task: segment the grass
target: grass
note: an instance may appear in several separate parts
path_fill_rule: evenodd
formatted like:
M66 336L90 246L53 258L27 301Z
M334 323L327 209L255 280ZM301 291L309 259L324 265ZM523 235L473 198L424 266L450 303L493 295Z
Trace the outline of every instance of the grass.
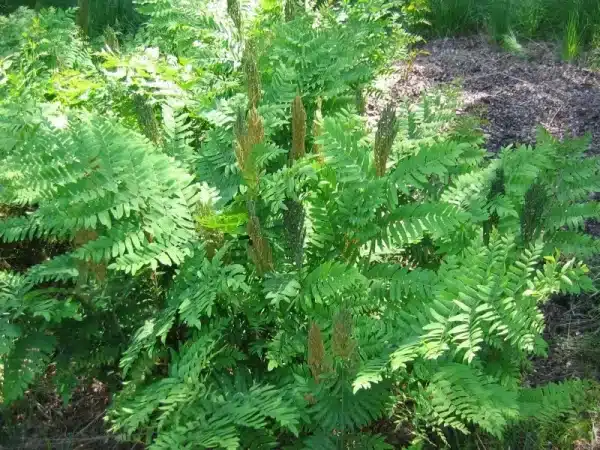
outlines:
M509 47L515 47L519 39L542 39L555 40L563 43L562 57L567 60L573 60L582 54L585 50L593 47L600 29L600 2L596 0L429 0L431 34L438 36L461 35L484 31L500 44L506 45L506 41L510 42Z
M577 58L581 52L581 42L579 24L579 19L577 11L572 11L567 22L564 37L562 58L567 61L571 61Z
M478 30L480 23L480 18L478 12L478 0L430 0L429 4L429 8L431 12L431 29L434 34L443 36L461 34L468 34Z

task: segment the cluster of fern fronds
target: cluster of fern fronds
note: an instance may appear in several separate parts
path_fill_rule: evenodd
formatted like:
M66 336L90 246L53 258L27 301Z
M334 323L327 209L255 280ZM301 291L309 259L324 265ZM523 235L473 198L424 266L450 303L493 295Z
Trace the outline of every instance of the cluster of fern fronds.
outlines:
M0 174L0 237L6 245L24 241L48 250L25 271L7 267L0 274L0 353L4 369L3 398L8 403L20 397L54 363L56 384L64 394L82 377L117 372L123 382L107 415L113 433L144 441L151 449L196 448L383 449L392 447L373 425L383 418L397 421L415 448L435 435L442 441L448 428L465 434L477 430L501 437L508 426L520 423L549 424L582 406L585 382L575 381L532 388L521 386L522 371L531 355L544 355L542 306L553 294L593 290L583 259L600 251L598 242L584 233L585 220L598 217L599 204L589 198L600 182L599 159L586 156L586 139L559 142L541 130L536 147L508 148L489 160L477 129L454 114L456 95L444 89L427 94L415 105L388 104L372 131L360 115L364 90L411 39L401 28L395 4L374 0L310 10L291 2L250 13L233 0L228 3L229 17L219 17L183 2L139 1L149 22L133 46L107 33L102 51L94 52L80 39L69 12L21 12L4 20L29 30L24 35L9 27L10 43L0 49L0 148L3 164ZM28 33L49 33L60 30L41 52Z

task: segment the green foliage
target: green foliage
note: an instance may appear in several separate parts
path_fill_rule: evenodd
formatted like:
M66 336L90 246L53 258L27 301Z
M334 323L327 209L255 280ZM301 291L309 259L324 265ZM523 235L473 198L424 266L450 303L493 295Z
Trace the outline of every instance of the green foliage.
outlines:
M499 438L514 425L557 422L580 406L582 386L576 382L531 388L521 386L521 369L528 357L545 354L543 304L553 295L594 290L581 258L595 254L600 246L582 231L586 220L598 217L598 204L588 198L598 189L599 159L585 156L586 139L557 141L541 131L536 147L505 148L496 159L486 159L481 136L454 113L459 100L454 90L442 90L425 95L418 104L388 108L375 131L354 110L355 93L370 84L411 38L400 26L406 10L377 1L344 3L313 11L272 7L252 13L230 2L228 19L191 2L142 1L138 6L149 22L131 43L107 45L96 53L82 39L71 41L72 59L57 52L78 32L69 13L20 11L8 19L46 36L47 52L32 52L33 42L10 25L3 55L3 97L0 101L0 191L2 243L40 245L44 251L21 266L0 271L0 356L4 369L3 390L6 403L17 400L53 363L64 397L78 378L116 372L122 382L107 415L111 431L143 442L151 449L192 448L395 449L373 426L392 414L412 431L405 444L428 434L483 432ZM38 26L52 19L60 33Z

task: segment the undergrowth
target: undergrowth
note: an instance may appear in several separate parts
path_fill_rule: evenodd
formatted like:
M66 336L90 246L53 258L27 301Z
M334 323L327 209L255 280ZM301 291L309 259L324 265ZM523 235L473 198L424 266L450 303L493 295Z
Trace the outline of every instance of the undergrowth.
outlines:
M475 123L455 115L458 100L453 90L435 90L411 105L387 105L373 130L361 115L365 94L393 60L410 56L409 45L417 39L404 29L416 3L365 0L305 9L302 4L269 2L254 11L232 0L225 15L216 13L214 5L191 1L139 0L136 4L146 23L132 38L107 29L97 47L78 29L74 11L21 9L0 20L0 212L0 237L7 250L42 247L25 261L7 257L0 272L0 353L3 368L2 391L5 412L45 377L68 404L75 388L90 379L110 382L114 392L105 420L114 437L144 443L149 449L236 448L337 449L441 448L462 443L466 434L505 443L516 430L532 430L539 442L547 438L543 431L584 413L594 398L594 382L576 379L531 386L524 382L532 357L546 355L542 307L553 295L595 291L584 260L600 252L600 243L584 231L586 220L598 217L599 203L589 198L600 182L599 158L586 156L588 139L557 141L540 128L536 147L508 147L491 160Z

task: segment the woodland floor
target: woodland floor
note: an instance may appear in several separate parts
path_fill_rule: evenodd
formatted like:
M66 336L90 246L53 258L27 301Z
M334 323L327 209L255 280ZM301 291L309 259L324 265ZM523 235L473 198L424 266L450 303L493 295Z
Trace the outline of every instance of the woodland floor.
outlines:
M410 68L399 62L382 82L383 97L368 102L367 113L373 119L388 99L398 101L414 98L424 91L437 85L458 82L463 88L464 113L478 115L481 119L489 150L494 151L511 143L535 143L536 126L541 125L560 138L569 133L578 136L590 132L593 138L590 153L600 154L600 73L581 67L560 62L555 47L542 43L524 44L524 54L520 56L509 53L490 44L485 36L436 40L426 44ZM0 418L0 449L56 450L127 449L141 448L134 445L120 445L105 435L103 416L109 397L105 386L94 382L76 393L71 403L65 407L59 399L41 386L32 391L21 405L13 410L13 417ZM600 379L600 311L597 297L555 298L544 307L547 321L546 338L549 343L549 358L533 361L533 369L526 382L533 385L575 377ZM590 232L600 235L600 225L590 224Z

